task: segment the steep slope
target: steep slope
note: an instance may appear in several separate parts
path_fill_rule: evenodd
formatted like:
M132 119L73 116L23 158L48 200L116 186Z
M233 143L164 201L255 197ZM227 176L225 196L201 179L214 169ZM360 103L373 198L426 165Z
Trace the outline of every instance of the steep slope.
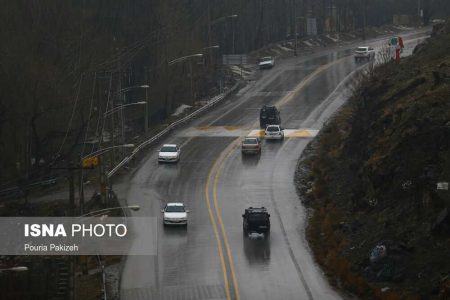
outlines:
M361 80L360 84L347 104L323 130L319 137L311 144L307 153L300 162L297 177L300 196L313 211L307 233L307 237L318 261L330 276L334 284L367 299L448 299L450 287L450 195L448 190L437 189L439 182L450 182L450 44L450 26L446 26L441 31L416 50L413 56L402 61L400 65L389 63L376 69Z

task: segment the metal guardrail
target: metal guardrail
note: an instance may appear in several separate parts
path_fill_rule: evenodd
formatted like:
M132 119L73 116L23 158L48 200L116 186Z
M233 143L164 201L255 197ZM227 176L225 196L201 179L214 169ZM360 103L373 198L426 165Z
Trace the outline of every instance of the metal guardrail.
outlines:
M129 156L126 157L120 162L111 170L108 172L107 177L109 178L113 176L117 171L128 163L139 151L148 146L154 143L159 140L170 132L174 129L183 124L193 119L205 111L213 107L220 102L237 89L239 83L236 83L235 85L225 92L221 94L216 96L205 105L183 118L172 123L165 128L154 136L138 145Z
M177 127L189 121L205 111L213 107L228 96L231 93L237 89L239 83L237 83L225 92L212 98L207 104L183 118L172 123L154 136L138 145L129 156L126 157L120 162L110 171L107 174L108 178L112 177L117 171L128 163L140 151L144 148L156 142ZM35 181L22 186L16 186L5 188L0 191L0 198L6 199L15 195L24 193L26 191L38 187L52 185L61 179L60 177L56 177L48 179Z

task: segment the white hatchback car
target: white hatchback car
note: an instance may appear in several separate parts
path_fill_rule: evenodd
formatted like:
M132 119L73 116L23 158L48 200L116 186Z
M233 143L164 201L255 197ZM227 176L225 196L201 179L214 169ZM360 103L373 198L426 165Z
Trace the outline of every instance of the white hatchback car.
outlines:
M258 65L260 69L269 69L274 67L275 63L275 61L273 57L269 56L265 57L263 57L259 59Z
M180 149L176 144L164 144L159 151L158 158L158 162L178 162L180 159L181 150Z
M268 139L277 139L281 140L284 139L284 133L283 128L279 125L269 125L266 127L265 134L265 138Z
M354 55L355 60L356 62L360 60L364 59L368 61L374 59L375 59L375 52L374 48L365 46L363 47L359 47L355 50Z
M187 214L189 211L185 209L185 207L183 203L167 203L163 210L160 211L163 213L163 221L164 225L182 225L186 226L187 224Z

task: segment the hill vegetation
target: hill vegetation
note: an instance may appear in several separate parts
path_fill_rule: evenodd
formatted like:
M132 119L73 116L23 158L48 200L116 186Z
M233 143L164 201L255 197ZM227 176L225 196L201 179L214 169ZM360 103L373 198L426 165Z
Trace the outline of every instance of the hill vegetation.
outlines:
M330 276L334 284L365 299L450 299L450 194L444 183L450 181L450 53L450 26L446 25L433 33L433 37L416 49L414 55L403 60L399 66L392 62L376 68L365 76L349 101L323 130L318 140L312 143L307 154L299 165L299 190L304 200L314 211L307 230L307 237L314 251L317 260Z
M1 1L0 28L0 68L0 181L10 180L26 182L50 173L49 165L63 166L104 143L113 143L112 139L125 143L143 129L144 115L149 115L149 125L162 124L177 106L184 103L189 105L218 92L229 79L220 66L221 54L247 53L275 41L292 39L296 22L299 35L305 34L304 21L307 17L316 18L318 33L329 31L350 31L391 22L393 14L417 14L417 0L391 0L369 1L341 0L319 1L315 0L247 1L190 0L186 1L162 0L144 1L93 0L88 1ZM426 20L431 16L445 14L450 9L446 0L422 0ZM148 108L130 107L121 115L114 114L104 118L103 113L118 105L141 101L148 100ZM203 59L185 61L169 66L168 61L199 52L204 54ZM145 84L151 86L147 90L137 89L121 92L126 88ZM217 44L220 49L204 50Z

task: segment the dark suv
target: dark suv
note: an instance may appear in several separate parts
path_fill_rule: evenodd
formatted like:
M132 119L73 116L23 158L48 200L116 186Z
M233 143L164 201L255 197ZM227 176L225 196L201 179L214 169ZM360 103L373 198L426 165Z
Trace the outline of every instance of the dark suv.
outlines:
M246 212L242 215L243 219L243 232L246 237L251 233L255 233L264 234L265 239L269 235L270 231L270 215L265 207L256 208L250 207L244 210Z
M278 109L274 106L271 106L265 105L261 108L260 113L260 128L266 129L267 125L280 125L281 123L280 113Z

